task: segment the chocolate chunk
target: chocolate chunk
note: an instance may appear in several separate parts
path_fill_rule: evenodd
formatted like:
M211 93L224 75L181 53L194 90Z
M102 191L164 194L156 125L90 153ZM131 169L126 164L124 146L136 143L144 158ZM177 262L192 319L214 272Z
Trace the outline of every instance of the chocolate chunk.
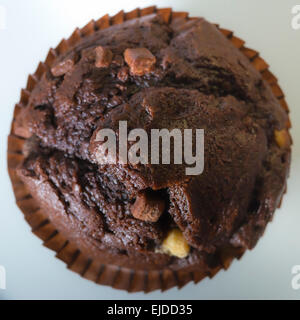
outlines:
M102 47L103 46L99 46L95 48L95 66L98 68L110 67L109 66L112 60L113 54L110 49Z
M140 193L137 197L134 203L131 207L131 212L134 217L140 220L150 222L154 222L158 221L165 208L165 203L164 199L160 198L162 197L156 193L150 191L147 191Z
M59 63L53 67L51 69L51 73L54 75L52 76L58 77L63 75L72 70L74 66L74 61L71 59L67 59Z
M148 49L144 48L132 48L134 49L127 48L124 53L124 57L126 62L129 66L130 68L130 72L134 75L141 76L151 71L153 67L156 62L156 58L155 57Z

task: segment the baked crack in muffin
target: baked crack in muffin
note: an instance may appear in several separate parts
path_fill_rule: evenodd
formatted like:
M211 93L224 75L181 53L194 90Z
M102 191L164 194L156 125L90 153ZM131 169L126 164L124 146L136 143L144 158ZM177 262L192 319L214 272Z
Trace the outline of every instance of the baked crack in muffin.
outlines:
M221 268L227 268L234 257L240 257L246 249L252 249L264 231L284 193L290 162L289 119L282 94L267 66L255 51L243 47L243 41L201 18L188 19L187 14L151 8L126 14L122 12L111 19L107 16L76 31L68 41L63 40L56 50L51 50L47 60L29 80L28 89L22 92L21 103L17 104L9 144L9 169L18 203L35 232L75 271L94 281L130 291L149 291L183 285L192 280L196 282L206 276L212 276ZM119 121L127 121L128 129L141 128L148 132L152 129L201 128L205 131L204 170L201 175L189 176L185 174L184 165L103 163L99 151L100 145L96 134L103 128L118 130Z

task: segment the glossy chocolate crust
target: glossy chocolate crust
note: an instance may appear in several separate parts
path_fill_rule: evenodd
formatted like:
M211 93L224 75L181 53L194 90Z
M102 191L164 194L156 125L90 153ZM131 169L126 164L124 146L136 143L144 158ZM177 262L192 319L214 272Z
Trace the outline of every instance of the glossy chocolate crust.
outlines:
M243 53L239 50L213 25L201 18L189 20L179 17L168 22L157 13L97 31L82 38L52 61L52 68L48 66L15 118L14 135L23 139L24 162L16 170L32 196L57 228L91 258L110 264L136 270L201 270L207 275L224 262L221 257L227 254L237 256L245 250L254 246L272 217L285 189L290 160L290 137L282 146L276 141L274 132L281 132L288 127L288 116L269 86ZM127 120L130 128L143 128L148 131L153 128L202 128L205 132L205 170L200 176L186 176L181 165L113 165L108 166L98 165L96 135L101 128L117 128L119 120ZM133 217L131 208L139 194L146 191L156 193L165 203L164 210L156 223ZM189 255L183 259L158 252L166 233L174 227L180 228L191 249ZM152 54L145 53L151 63L144 71L133 67L135 56L129 51L130 56L126 59L126 49L145 48Z

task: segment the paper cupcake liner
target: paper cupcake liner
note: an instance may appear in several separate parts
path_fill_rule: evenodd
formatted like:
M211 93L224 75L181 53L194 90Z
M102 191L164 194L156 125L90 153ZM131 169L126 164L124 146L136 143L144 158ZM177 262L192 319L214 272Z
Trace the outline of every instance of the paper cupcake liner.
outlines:
M65 262L68 268L82 276L99 284L106 285L131 292L136 292L140 291L149 292L157 289L166 290L176 286L180 288L192 280L195 284L206 277L213 277L219 270L228 268L234 258L240 258L246 250L239 248L228 248L219 255L220 263L214 268L192 268L175 271L167 268L161 270L137 270L107 263L91 250L89 250L88 240L83 248L75 238L71 238L62 225L56 221L52 221L29 192L26 186L17 175L16 170L24 160L23 147L26 140L15 133L15 119L21 108L27 104L32 91L46 70L52 66L55 59L67 51L84 37L89 36L99 29L104 29L112 25L119 24L127 20L154 13L158 13L168 23L177 18L190 19L196 19L188 16L188 12L174 12L169 8L158 9L154 6L142 9L138 8L129 12L121 11L112 17L106 15L96 21L92 20L87 25L80 29L77 28L67 40L63 39L55 49L50 49L45 62L41 62L33 75L29 75L26 88L21 91L21 97L19 103L15 105L14 116L8 141L8 168L17 204L23 213L26 220L32 228L32 232L43 241L44 246L56 252L56 257ZM245 41L233 35L231 31L223 29L216 25L221 32L250 60L252 64L261 74L263 78L269 85L284 110L289 114L289 110L282 91L277 82L277 78L272 74L267 63L260 57L258 52L244 46ZM286 125L287 129L291 127L289 120Z

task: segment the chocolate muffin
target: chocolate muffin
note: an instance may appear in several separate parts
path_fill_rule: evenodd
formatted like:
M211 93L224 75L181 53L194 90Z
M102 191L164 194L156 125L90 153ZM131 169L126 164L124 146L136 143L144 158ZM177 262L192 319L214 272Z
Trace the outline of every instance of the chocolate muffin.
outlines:
M75 271L92 280L130 291L164 289L213 275L221 268L227 268L234 257L240 257L246 249L253 248L279 204L285 190L290 161L289 119L282 93L268 67L255 51L245 48L241 40L201 18L188 18L186 14L151 8L126 14L122 12L111 19L107 16L76 31L69 40L63 40L55 50L51 50L45 64L40 65L35 75L30 77L27 89L22 92L21 103L17 104L9 144L9 169L18 203L35 232ZM159 164L125 163L120 160L113 164L103 162L102 143L96 138L102 129L111 129L117 132L120 121L126 121L129 129L141 128L148 132L152 129L204 129L204 171L197 175L186 175L185 164Z

